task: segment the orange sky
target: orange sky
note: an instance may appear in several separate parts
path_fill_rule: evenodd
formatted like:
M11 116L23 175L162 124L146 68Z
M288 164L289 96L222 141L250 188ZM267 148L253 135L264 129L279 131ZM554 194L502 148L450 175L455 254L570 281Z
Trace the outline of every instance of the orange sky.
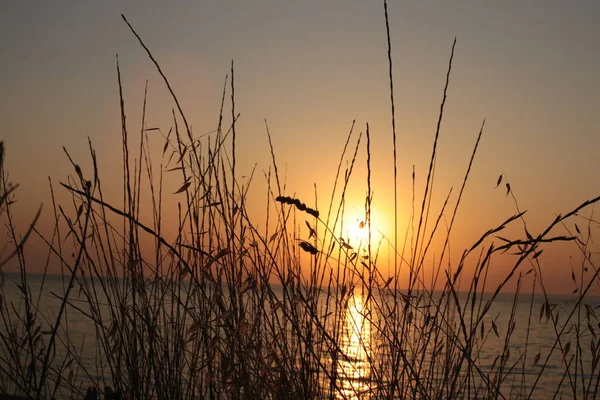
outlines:
M48 176L56 183L72 171L61 147L87 161L87 135L94 142L105 181L112 182L108 195L120 200L121 154L119 107L114 55L119 53L131 130L138 131L144 84L149 79L148 126L169 130L172 101L153 66L119 16L124 13L153 51L171 81L196 134L216 129L223 79L235 59L236 109L242 114L238 125L239 175L247 175L257 163L255 217L259 218L264 196L262 172L271 164L263 118L268 119L280 168L287 172L288 194L312 200L314 184L320 189L320 207L325 208L342 146L354 118L357 132L371 124L374 200L391 238L393 194L390 109L384 15L381 1L308 1L299 2L243 1L180 2L177 6L159 2L48 2L33 4L15 1L5 4L1 14L0 113L11 181L21 183L16 211L24 229L40 202L46 205L41 227L50 224ZM390 2L389 9L393 47L398 137L398 183L401 233L403 237L411 210L411 172L415 164L418 194L425 181L452 39L458 37L446 111L439 141L433 207L438 210L451 186L456 197L482 120L488 120L451 240L454 257L486 231L516 212L513 203L502 188L493 190L500 173L508 177L521 209L526 210L529 230L535 235L560 214L599 194L597 150L600 146L597 118L600 91L599 6L595 1L512 1L500 2L465 1L448 3L422 1ZM548 289L555 292L570 293L564 282L570 278L568 254L578 255L575 246L562 246L546 256ZM352 194L357 211L363 210L365 167L364 149L360 154ZM182 182L168 178L166 192L175 192Z

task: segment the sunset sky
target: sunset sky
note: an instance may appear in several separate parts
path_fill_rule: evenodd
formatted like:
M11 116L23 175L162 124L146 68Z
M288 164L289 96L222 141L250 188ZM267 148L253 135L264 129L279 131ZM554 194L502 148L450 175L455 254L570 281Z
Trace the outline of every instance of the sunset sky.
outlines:
M119 15L124 14L152 51L169 78L196 135L216 129L223 84L233 58L235 64L236 110L241 113L238 127L239 175L244 177L257 164L256 188L263 196L264 174L271 162L264 122L267 118L280 169L287 172L287 192L312 202L315 182L319 191L319 208L326 207L342 147L353 120L359 133L369 122L372 139L374 203L382 229L391 237L393 222L393 165L386 34L383 1L347 0L261 1L107 1L4 1L0 7L0 115L11 181L20 183L16 212L23 231L40 203L45 203L41 225L51 223L48 176L56 183L72 172L62 145L84 165L89 165L88 135L98 152L100 168L115 201L121 194L121 134L115 54L119 55L130 128L139 133L144 86L149 79L147 127L159 127L166 132L172 124L171 109L174 105L158 73ZM452 186L455 202L481 122L486 119L485 129L457 219L451 246L457 256L483 233L515 213L515 204L504 187L493 189L500 174L506 175L522 210L528 210L528 227L535 236L560 213L568 212L587 199L600 195L600 129L597 116L600 111L600 3L596 1L389 1L389 12L394 67L398 153L398 183L401 232L403 238L411 211L413 164L417 175L417 199L424 186L451 47L456 35L457 42L446 108L438 145L434 206L438 209ZM548 287L554 292L570 293L573 288L562 283L570 277L568 252L578 255L576 246L564 246L556 258L546 255ZM363 209L366 154L362 149L352 194L357 212ZM167 178L165 192L172 193L181 185L180 178Z

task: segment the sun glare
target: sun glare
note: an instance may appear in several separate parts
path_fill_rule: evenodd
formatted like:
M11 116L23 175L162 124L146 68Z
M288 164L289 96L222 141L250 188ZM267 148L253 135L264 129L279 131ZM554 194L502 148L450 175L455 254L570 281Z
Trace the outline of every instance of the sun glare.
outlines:
M353 246L366 246L369 239L369 228L367 220L363 212L361 216L358 212L347 217L343 230L343 239ZM386 226L385 221L375 210L371 210L371 244L376 245L382 239L385 234Z
M347 238L348 242L356 244L359 243L365 243L368 239L368 227L366 222L362 220L352 220L347 227Z
M365 301L361 295L353 295L347 300L346 317L347 326L341 342L341 349L344 353L346 357L342 357L339 362L338 371L341 381L341 389L339 398L350 399L364 398L360 394L368 392L370 385L370 372L371 366L370 362L371 354L371 325L370 321L366 316L368 312Z

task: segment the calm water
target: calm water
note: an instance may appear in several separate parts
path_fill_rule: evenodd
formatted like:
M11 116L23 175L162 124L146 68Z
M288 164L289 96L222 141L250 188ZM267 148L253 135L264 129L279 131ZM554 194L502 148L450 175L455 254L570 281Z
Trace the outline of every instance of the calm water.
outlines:
M514 321L514 328L508 347L510 354L506 363L504 380L501 387L503 396L517 398L528 395L532 384L538 379L532 398L552 398L556 392L563 398L573 398L570 381L577 380L580 395L582 385L596 384L597 376L591 376L591 341L593 337L589 330L583 303L580 312L575 314L561 342L564 347L569 341L571 349L564 359L560 349L554 349L540 377L541 368L555 343L557 335L553 324L540 317L540 311L544 302L541 296L534 297L532 305L530 295L523 294L513 311L513 295L502 295L498 297L484 319L485 344L474 352L475 363L480 370L472 381L473 387L481 384L480 374L487 375L498 365L501 349L505 348L507 331ZM340 398L359 398L371 389L376 376L385 384L390 382L390 365L385 355L389 353L389 341L379 333L388 322L378 308L382 301L380 297L368 299L357 291L343 302L343 308L337 310L337 318L329 318L327 329L337 333L340 356L335 361L329 354L324 354L321 361L329 372L329 376L334 375L341 390L335 394ZM73 307L69 307L67 315L69 330L60 334L62 338L68 337L71 343L80 344L80 363L85 368L77 368L73 378L74 383L84 388L92 381L108 383L109 372L96 356L96 329L92 321ZM39 317L43 322L42 330L49 329L61 305L57 295L64 293L62 277L47 277L43 292L39 291L41 277L33 275L28 278L33 298L40 296ZM431 343L426 349L424 359L417 357L424 352L418 348L418 343L425 343L424 327L413 332L420 337L411 339L415 346L406 346L406 360L415 360L415 367L428 372L431 384L441 383L444 372L439 368L430 364L437 347ZM8 274L4 286L4 303L13 303L15 310L23 315L21 294L15 283L19 276ZM576 302L576 298L552 297L549 302L559 316L559 328L563 324ZM416 327L423 327L433 311L416 307L411 323ZM71 292L72 305L85 311L87 305L78 285ZM583 301L593 310L600 306L600 298L591 297ZM575 361L588 373L568 376L566 366L573 373ZM438 348L437 360L453 356ZM323 314L332 310L323 301L318 307ZM461 331L457 321L447 321L448 325L453 325L456 333ZM591 315L591 325L600 332L597 319ZM579 334L581 348L577 350L576 341ZM464 308L465 298L462 294L460 306ZM534 365L534 359L539 352L539 362ZM323 375L323 384L327 385L328 379ZM5 335L6 328L4 324L0 327ZM493 324L499 333L497 337L494 331ZM466 319L467 327L470 319L468 313Z

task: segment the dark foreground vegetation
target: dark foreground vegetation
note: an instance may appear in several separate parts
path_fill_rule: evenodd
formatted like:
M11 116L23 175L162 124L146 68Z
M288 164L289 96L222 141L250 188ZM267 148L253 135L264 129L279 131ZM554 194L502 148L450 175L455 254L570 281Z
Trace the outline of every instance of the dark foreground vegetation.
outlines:
M18 300L12 300L6 281L1 287L0 319L0 392L4 398L113 398L133 399L252 398L366 398L435 399L464 398L537 398L552 395L593 399L598 394L600 346L596 310L588 301L600 272L591 259L592 232L599 224L590 217L577 225L572 220L600 199L596 197L559 216L541 232L528 232L525 213L518 209L499 226L493 226L463 252L459 262L448 269L444 255L483 130L479 132L457 197L449 194L440 211L430 209L437 144L448 86L446 81L424 194L413 194L415 209L405 247L396 236L386 241L394 250L391 271L377 259L378 244L371 244L370 131L358 135L353 124L343 148L326 210L286 192L272 145L272 166L263 174L268 186L265 219L257 223L248 217L246 201L251 179L239 180L236 163L236 118L233 63L223 91L218 129L207 137L195 138L178 101L154 57L132 28L172 95L175 107L169 133L146 127L144 116L138 133L128 131L120 73L117 65L123 137L123 204L110 204L103 195L104 183L91 142L88 161L65 151L75 171L57 187L51 183L52 204L44 211L54 216L54 230L43 233L34 222L22 232L15 226L12 205L17 190L8 182L3 149L0 155L0 204L9 240L0 262L18 265ZM544 289L541 250L566 241L579 251L580 265L572 267L573 302L555 304ZM370 231L366 242L354 245L342 237L347 190L354 168L366 168L364 229ZM39 276L33 289L31 270L40 270L28 263L28 240L33 236L46 243L47 265L60 265L62 292L41 296L51 277ZM167 170L181 178L178 208L164 208L163 174ZM517 284L505 324L500 325L491 311L509 282ZM526 337L513 338L514 331L544 322L550 343L542 350ZM499 255L509 259L504 281L495 288L485 284L490 265ZM147 134L157 132L165 137L162 153L165 164L154 164ZM424 268L434 268L438 292L422 279ZM511 239L503 238L501 231L515 224L523 234ZM53 194L58 190L70 193L72 202L58 205ZM434 237L445 243L434 260L430 256ZM85 337L73 334L81 320L90 328ZM527 319L517 319L517 306L525 304L529 310ZM366 166L354 165L359 151L367 154ZM164 232L169 223L178 226L173 239ZM56 303L52 316L45 312L49 296ZM532 288L521 286L525 275L534 276ZM558 379L541 384L549 369ZM391 48L388 32L390 85L392 79ZM132 135L139 134L139 147L131 148ZM395 121L392 114L394 157L396 163ZM454 47L447 70L449 80ZM443 216L450 224L441 228ZM541 301L531 294L541 292Z

